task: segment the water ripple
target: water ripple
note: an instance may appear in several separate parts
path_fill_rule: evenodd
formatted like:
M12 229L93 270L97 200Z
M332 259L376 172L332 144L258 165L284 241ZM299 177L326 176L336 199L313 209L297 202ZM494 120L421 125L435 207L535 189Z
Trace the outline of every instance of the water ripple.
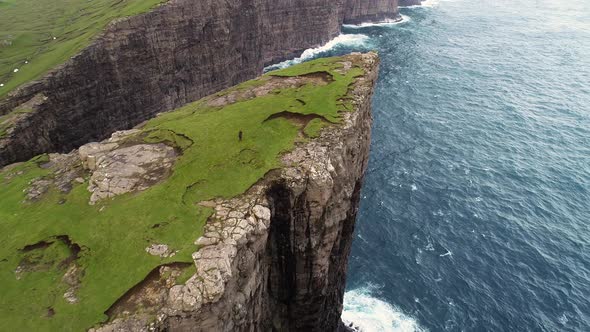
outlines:
M352 290L379 283L379 299L386 301L409 320L432 331L590 331L590 325L590 189L590 3L581 0L559 1L542 0L517 2L504 0L490 2L459 0L438 2L434 7L405 9L403 13L412 19L405 24L387 27L372 26L353 30L370 37L382 60L380 78L375 94L372 154L361 203L357 231L363 238L354 242L348 287Z

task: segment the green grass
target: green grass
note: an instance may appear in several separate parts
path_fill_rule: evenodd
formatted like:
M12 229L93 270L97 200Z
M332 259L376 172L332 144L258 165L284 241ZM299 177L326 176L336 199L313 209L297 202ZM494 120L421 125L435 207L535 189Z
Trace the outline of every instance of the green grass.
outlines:
M0 98L19 86L30 81L41 78L47 71L66 61L91 43L92 39L104 29L108 23L117 18L135 15L147 11L164 0L0 0L0 84L5 84L0 89ZM15 74L14 69L20 69Z
M317 118L312 120L308 123L304 129L304 132L306 136L310 138L314 138L319 136L321 129L327 124L322 120L318 118Z
M299 75L316 71L329 71L335 80L326 86L306 85L296 89L286 89L258 98L246 100L220 108L207 107L206 98L153 119L144 126L143 140L150 142L166 142L185 150L176 163L173 174L165 181L141 193L129 194L92 206L88 204L90 193L86 190L88 183L78 184L67 195L53 189L37 202L25 202L25 190L33 179L52 176L51 172L38 166L48 157L41 156L0 173L0 232L3 236L0 249L0 331L81 331L108 318L102 313L130 288L139 282L153 269L161 264L175 262L192 262L191 253L197 249L193 243L201 234L203 226L212 210L194 203L218 197L229 198L241 194L272 169L280 167L280 155L293 148L302 128L287 119L281 118L265 121L271 115L287 110L295 113L320 115L336 123L340 118L339 112L345 108L341 102L354 78L363 73L361 68L353 68L345 76L336 72L338 58L327 58L306 63L269 75ZM65 270L55 266L45 271L26 273L18 281L14 272L23 258L22 247L65 234L82 248L78 264L85 270L78 293L80 304L68 304L62 296L67 287L61 280ZM163 259L146 254L145 248L152 243L164 243L179 251L175 257ZM262 81L250 81L233 89L242 89L262 84ZM52 318L45 317L50 306L56 312ZM243 141L238 140L238 132L243 131ZM295 99L305 100L304 105ZM188 279L188 272L181 281Z

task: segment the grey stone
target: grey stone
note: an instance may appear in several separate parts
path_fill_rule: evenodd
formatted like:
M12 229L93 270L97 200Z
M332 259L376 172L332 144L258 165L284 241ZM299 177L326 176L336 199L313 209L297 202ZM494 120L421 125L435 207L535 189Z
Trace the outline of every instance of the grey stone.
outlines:
M170 257L174 255L174 252L170 250L169 246L164 244L153 244L151 245L145 249L147 253L154 256L165 257Z
M88 189L92 194L90 200L90 204L94 204L100 200L131 192L144 190L167 177L170 173L174 162L176 158L176 154L173 148L163 144L142 144L113 150L101 155L96 162L96 166L90 179Z

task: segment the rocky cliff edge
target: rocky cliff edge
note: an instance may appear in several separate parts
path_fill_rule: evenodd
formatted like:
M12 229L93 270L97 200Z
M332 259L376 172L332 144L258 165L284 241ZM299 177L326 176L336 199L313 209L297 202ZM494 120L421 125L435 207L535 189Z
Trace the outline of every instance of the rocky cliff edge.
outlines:
M369 153L371 125L371 98L378 71L377 54L356 54L336 58L320 59L269 74L162 115L132 130L114 133L109 140L85 145L70 153L39 156L28 162L10 165L0 171L0 232L10 235L0 246L1 311L0 326L12 330L78 330L92 327L91 331L335 331L340 321L347 265L361 187Z

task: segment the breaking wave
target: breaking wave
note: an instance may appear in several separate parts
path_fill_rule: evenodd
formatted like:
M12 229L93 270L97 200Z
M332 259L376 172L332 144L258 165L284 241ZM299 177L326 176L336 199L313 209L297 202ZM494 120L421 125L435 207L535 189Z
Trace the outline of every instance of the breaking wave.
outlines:
M344 296L344 307L342 315L343 322L348 325L352 324L358 331L365 332L424 332L426 330L419 326L415 319L403 313L397 308L388 303L373 296L372 292L376 289L375 286L370 285L368 286L346 292Z
M379 22L373 23L374 22L369 22L357 24L346 24L342 26L346 28L357 29L369 27L386 27L393 26L409 22L411 20L409 16L404 15L400 15L401 17L400 19L394 20L387 20Z
M438 5L439 5L442 0L424 0L426 1L422 1L422 2L420 5L404 6L401 8L410 8L429 7L434 7ZM451 0L444 0L447 1L453 1Z
M362 34L341 34L324 45L316 48L311 48L304 51L301 56L293 59L284 61L277 64L272 65L265 68L265 72L267 71L285 68L314 58L340 47L353 48L359 48L359 52L363 50L368 46L369 37Z

